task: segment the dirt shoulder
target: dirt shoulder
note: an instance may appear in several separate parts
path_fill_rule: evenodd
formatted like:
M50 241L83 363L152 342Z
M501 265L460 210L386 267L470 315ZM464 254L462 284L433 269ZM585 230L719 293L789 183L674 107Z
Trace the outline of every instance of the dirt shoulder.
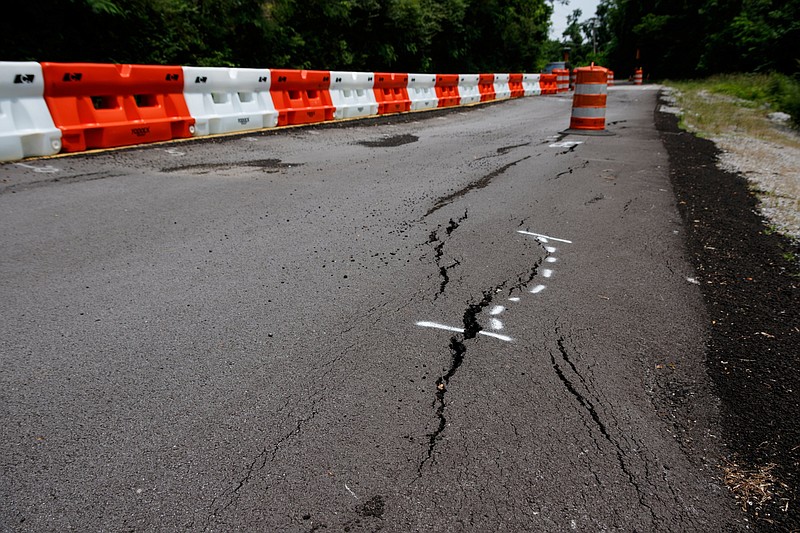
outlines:
M726 483L758 525L766 531L800 531L800 327L800 275L797 262L791 258L800 254L797 243L772 231L758 213L758 201L744 176L721 169L719 163L721 152L714 143L679 130L677 116L656 109L655 121L669 155L671 178L679 209L687 230L687 248L706 302L709 317L706 367L721 401L723 437L729 452L720 464Z

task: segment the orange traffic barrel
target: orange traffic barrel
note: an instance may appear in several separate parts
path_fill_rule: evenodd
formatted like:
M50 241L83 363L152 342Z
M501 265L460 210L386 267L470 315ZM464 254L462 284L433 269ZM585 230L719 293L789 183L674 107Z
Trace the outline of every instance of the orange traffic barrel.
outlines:
M643 81L643 72L641 68L637 68L634 75L634 84L637 85L642 85Z
M607 84L609 86L613 86L614 84L614 73L613 71L609 69L608 71Z
M576 70L572 69L570 73L569 82L569 87L572 91L573 90L575 89L576 81Z
M569 88L569 69L553 69L552 73L556 75L557 87L557 93L568 92Z
M607 96L608 71L605 67L591 66L577 68L576 87L573 99L572 112L569 129L564 133L593 134L609 134L605 129L605 115Z

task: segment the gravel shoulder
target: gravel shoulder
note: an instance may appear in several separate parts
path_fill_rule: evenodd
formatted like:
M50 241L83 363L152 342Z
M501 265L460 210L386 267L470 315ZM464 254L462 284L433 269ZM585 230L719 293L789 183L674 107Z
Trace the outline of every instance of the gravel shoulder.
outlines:
M774 231L773 223L765 221L759 209L759 201L744 175L748 168L733 173L731 150L722 150L713 142L678 129L678 117L659 108L655 111L655 121L669 155L671 178L679 209L687 231L686 246L707 306L709 319L706 367L721 402L721 424L729 455L720 464L727 485L758 526L766 531L800 531L800 383L798 348L800 344L800 275L796 258L800 252L797 241ZM670 102L662 96L662 104L668 106Z

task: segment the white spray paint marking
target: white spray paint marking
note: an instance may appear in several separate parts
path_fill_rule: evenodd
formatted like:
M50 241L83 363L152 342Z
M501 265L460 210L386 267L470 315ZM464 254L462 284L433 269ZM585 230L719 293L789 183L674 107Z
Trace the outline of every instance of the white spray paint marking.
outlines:
M180 151L175 148L168 148L170 149L165 149L165 152L173 156L181 156L185 155L185 152Z
M549 263L554 263L558 261L558 259L554 257L549 257L544 260Z
M692 277L687 277L686 280L691 283L693 284L700 285L700 282L696 279Z
M24 168L30 169L37 173L53 173L58 172L61 170L51 165L47 165L43 167L38 167L22 163L15 163L15 165L20 166Z
M460 333L464 333L464 329L460 328L449 326L433 322L421 321L416 323L416 325L423 327L438 329ZM508 336L481 330L478 334L498 339L506 342L510 342L514 339Z
M350 489L346 483L344 485L347 491L356 499L358 499L355 493Z
M491 310L489 314L493 316L497 315L501 313L505 310L505 307L499 305L495 305Z
M545 250L549 253L555 253L557 250L557 248L550 246L545 246Z
M584 143L581 141L563 141L565 142L554 143L549 145L549 147L554 148L571 148L578 145Z
M510 342L514 339L508 336L490 332L484 331L483 330L478 332L481 336L482 335L498 339L506 342Z
M532 292L530 293L537 294L543 291L546 287L545 285L538 285L529 291Z
M520 300L520 298L518 297L512 297L507 299L510 301L515 302L519 302Z
M550 240L571 244L573 243L572 241L558 238L552 237L546 235L520 230L516 231L521 234L533 236L545 240L542 242L546 242Z
M553 274L553 270L549 269L544 269L542 272L543 277L546 278L550 278Z
M504 325L503 324L500 320L496 318L492 318L490 321L490 325L491 329L498 331L504 329Z
M440 329L455 332L462 333L465 331L461 328L453 327L433 322L424 321L415 322L417 326L429 328Z

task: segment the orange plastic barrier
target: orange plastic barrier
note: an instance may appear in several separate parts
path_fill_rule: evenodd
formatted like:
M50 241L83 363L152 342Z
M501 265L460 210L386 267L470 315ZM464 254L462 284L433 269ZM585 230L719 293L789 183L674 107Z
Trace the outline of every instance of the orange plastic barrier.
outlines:
M278 113L278 126L314 123L333 120L335 108L332 102L329 90L330 84L330 71L293 70L287 69L270 69L272 79L270 89L275 109Z
M483 102L495 100L494 81L494 74L479 74L479 82L478 86L481 97L481 102Z
M613 86L614 84L614 73L612 70L608 70L607 85L609 86Z
M194 129L194 120L189 113L183 94L184 81L182 68L178 66L157 66L72 63L41 63L45 83L44 97L55 124L62 132L63 151L72 152L95 148L105 148L191 137Z
M525 92L522 84L523 78L523 74L519 73L515 74L509 74L509 86L511 93L511 97L514 98L523 97Z
M436 82L435 87L437 96L439 99L438 107L447 107L460 105L460 99L461 99L458 88L459 78L459 74L448 74L444 75L440 74L436 76Z
M378 115L384 114L406 112L410 111L411 105L407 90L408 78L408 73L376 73L373 90L378 104Z
M642 85L643 83L643 71L640 67L635 70L634 79L634 84L637 85Z
M605 129L605 114L607 98L607 83L608 76L607 69L597 66L583 67L577 69L577 79L570 124L570 130L582 130L601 131Z
M541 93L546 95L555 94L558 92L557 81L557 74L540 74L540 81Z

